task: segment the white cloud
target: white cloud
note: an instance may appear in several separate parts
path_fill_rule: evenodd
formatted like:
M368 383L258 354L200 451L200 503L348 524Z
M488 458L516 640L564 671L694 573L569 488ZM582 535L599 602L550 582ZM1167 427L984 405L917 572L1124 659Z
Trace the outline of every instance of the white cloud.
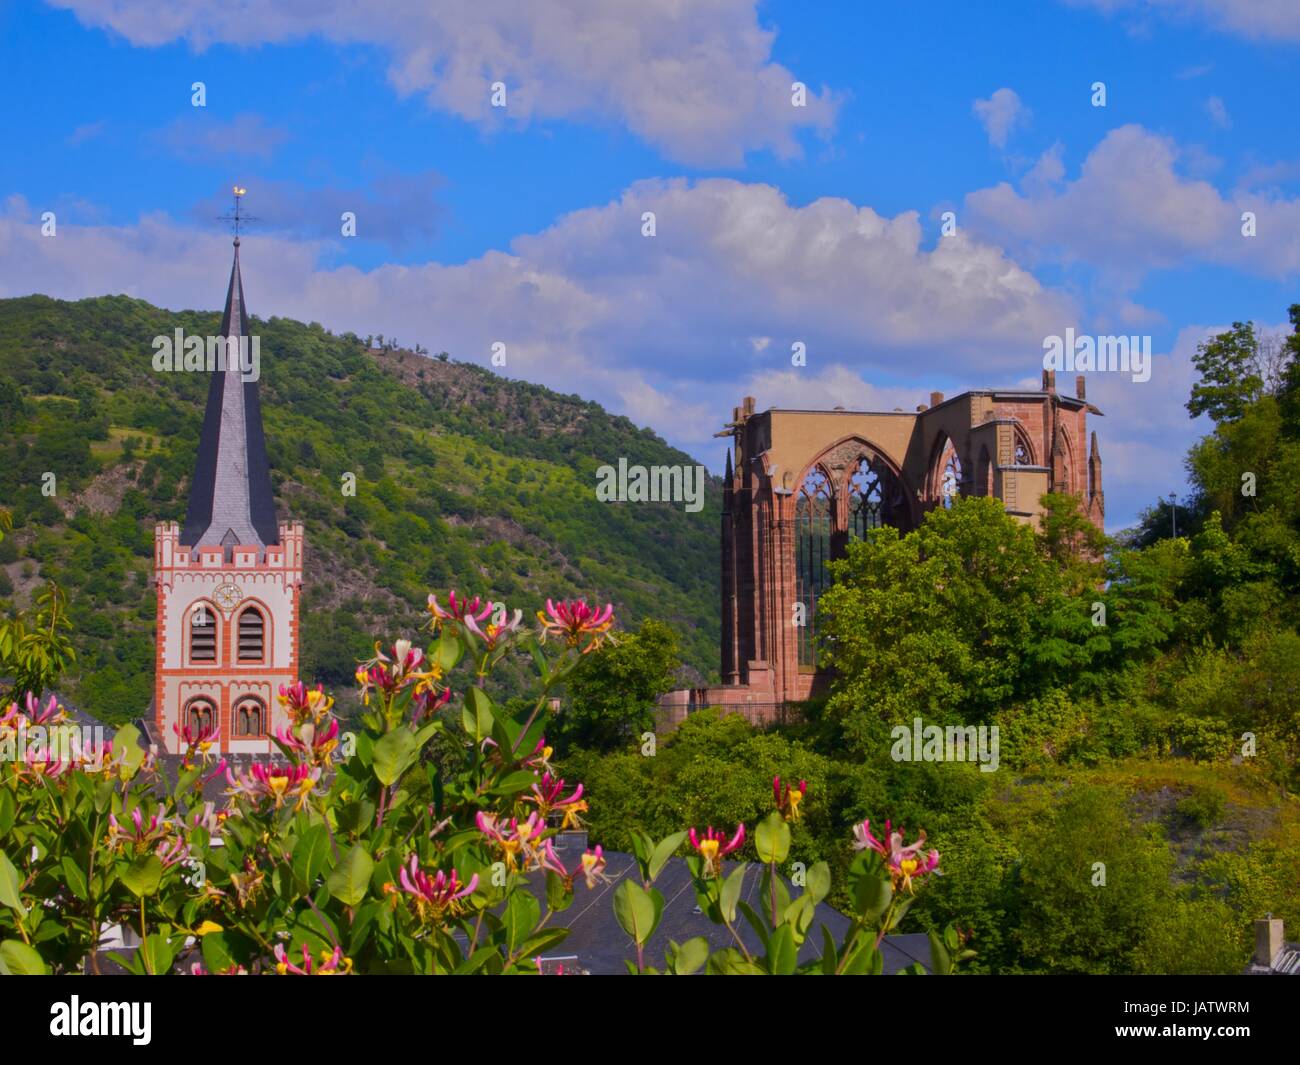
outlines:
M422 94L431 106L488 126L554 118L616 120L673 157L690 163L738 165L747 151L769 149L783 157L798 156L800 131L830 132L838 105L833 93L816 87L812 71L793 72L771 58L774 33L759 26L755 0L713 0L709 3L648 3L643 0L509 0L487 3L464 0L391 0L387 3L357 4L344 0L289 5L279 0L251 0L230 4L191 0L50 0L56 6L70 8L84 24L114 30L135 45L156 46L183 39L199 50L219 42L241 46L294 41L316 36L341 45L372 44L390 55L389 80L402 95ZM492 108L489 87L498 80L507 86L507 108ZM792 107L791 86L796 79L808 83L807 106Z
M1206 100L1205 109L1212 122L1221 129L1230 129L1233 124L1222 99L1217 96L1211 96Z
M1012 89L1004 87L998 89L987 99L976 99L973 104L973 111L985 129L991 145L1000 149L1005 147L1010 134L1016 127L1024 124L1029 113L1018 96Z
M982 239L997 241L1032 261L1086 262L1096 265L1128 287L1134 285L1150 270L1204 262L1228 265L1259 275L1284 279L1300 273L1300 200L1271 192L1238 190L1225 197L1210 182L1181 175L1178 164L1184 154L1173 141L1133 124L1110 131L1086 158L1076 179L1066 180L1058 147L1048 151L1018 189L1007 182L966 195L968 226ZM1257 236L1242 236L1242 213L1256 213Z
M1091 7L1109 14L1116 13L1141 17L1152 12L1183 21L1202 21L1217 29L1255 40L1300 41L1300 5L1293 0L1066 0L1073 5Z

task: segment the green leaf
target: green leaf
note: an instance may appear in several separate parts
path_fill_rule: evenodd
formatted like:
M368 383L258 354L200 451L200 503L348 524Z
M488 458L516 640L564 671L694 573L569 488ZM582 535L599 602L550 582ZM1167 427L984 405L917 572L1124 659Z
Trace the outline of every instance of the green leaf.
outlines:
M327 886L331 895L347 906L355 906L365 897L374 863L366 849L359 843L354 845L343 859L331 872L327 880Z
M206 969L211 973L216 974L223 973L237 963L231 952L230 946L225 931L210 933L202 937L200 943L202 955Z
M476 742L480 742L491 734L493 721L492 704L487 694L477 687L471 687L466 696L462 711L462 724L466 732L473 736Z
M388 786L397 781L418 756L419 750L415 736L407 727L401 726L385 734L374 746L372 767L375 774L383 785Z
M41 956L32 948L19 940L7 940L0 943L0 975L49 975Z
M158 934L149 934L144 940L139 950L147 972L153 975L168 975L174 959L175 952L165 936Z
M66 856L62 859L61 866L64 878L68 886L79 899L87 900L89 896L86 874L71 856Z
M163 874L163 867L159 858L154 854L138 856L120 875L121 881L138 899L153 895L157 890Z
M673 834L660 841L654 848L648 862L648 878L653 884L668 861L687 837L688 833L684 830Z
M327 868L331 852L328 829L322 823L309 827L299 838L292 853L291 868L300 887L310 893L314 893L316 880Z
M821 928L823 943L823 947L821 959L822 971L824 975L834 975L838 962L838 956L833 935L827 925L823 924Z
M458 663L463 652L463 648L460 638L444 626L441 633L435 652L435 661L442 670L444 674L450 672Z
M633 880L623 878L614 893L614 908L616 917L622 927L637 945L644 945L653 933L658 921L657 909L661 913L661 907L657 907L653 895Z
M492 795L507 796L518 793L527 789L538 780L537 774L530 770L519 770L508 774L497 782L488 792Z
M942 939L935 931L931 930L928 935L931 951L931 956L933 971L936 975L947 975L952 971L951 956Z
M759 859L764 863L780 863L785 861L789 852L791 836L789 827L779 812L773 811L758 825L755 835L755 846Z
M572 905L574 898L573 892L567 888L563 879L553 872L548 870L546 878L547 902L549 909L556 912L562 912Z
M134 725L128 724L118 729L114 735L112 743L115 756L120 752L119 775L121 780L126 781L134 777L144 759L146 752L140 745L140 732Z
M12 793L7 789L0 789L0 839L8 834L16 818L16 802Z
M821 902L828 894L832 885L832 880L829 865L824 861L816 863L807 870L805 881L806 892L811 896L815 902Z
M724 881L720 897L720 907L725 920L729 923L734 921L736 916L736 907L740 896L747 867L747 863L740 863Z
M671 968L673 973L679 975L689 975L697 971L706 964L709 956L709 944L707 938L697 935L679 946L673 943L673 957Z
M0 905L7 906L15 910L22 916L28 912L22 903L19 891L21 879L16 869L4 852L0 851Z
M769 972L774 975L792 975L797 965L797 950L792 929L789 924L782 924L774 932L768 941L767 958Z
M508 948L511 954L515 953L526 940L531 936L541 917L541 906L537 899L528 891L521 888L514 891L511 895L502 916L503 923L506 931Z

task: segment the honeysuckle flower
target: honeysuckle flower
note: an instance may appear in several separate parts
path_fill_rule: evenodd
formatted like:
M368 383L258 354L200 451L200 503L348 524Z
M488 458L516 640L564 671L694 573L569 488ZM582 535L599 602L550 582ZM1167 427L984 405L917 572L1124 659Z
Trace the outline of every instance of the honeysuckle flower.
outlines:
M214 802L206 801L200 810L193 813L190 818L190 827L195 828L202 828L211 834L217 831L220 826L230 815L227 811L216 811Z
M542 842L540 846L535 849L535 856L536 868L547 871L553 872L558 876L567 880L570 874L554 849L553 840L548 838Z
M135 806L125 824L112 813L108 815L109 831L105 841L110 847L127 846L137 853L155 850L172 839L176 832L176 826L162 816L161 812L156 810L146 820L140 807Z
M46 726L64 723L67 717L65 710L57 701L56 697L51 695L44 709L40 708L38 696L29 691L25 697L26 712L25 716L30 726Z
M190 857L190 846L181 838L166 838L161 841L154 852L160 860L165 869L185 861Z
M548 598L545 612L538 610L537 617L542 626L541 633L543 641L548 635L563 639L569 648L580 647L584 636L590 639L582 649L583 655L600 647L613 623L613 604L607 604L603 609L589 605L582 599L561 602L557 604Z
M371 691L375 689L388 698L414 683L416 695L437 689L436 681L442 676L442 669L435 663L427 660L422 649L414 647L410 640L397 640L387 655L375 644L375 657L360 665L356 673L364 704L368 705Z
M448 607L444 610L438 603L436 595L430 594L427 601L429 610L435 627L448 622L457 623L470 621L481 622L492 613L493 606L491 602L483 603L478 596L468 600L458 597L456 591L452 590L448 594Z
M554 778L550 772L545 772L540 781L532 785L530 793L523 796L523 801L535 803L540 814L545 818L553 811L581 803L584 788L580 782L567 797L563 793L566 786L566 780Z
M704 861L706 876L716 876L721 873L723 857L741 848L745 839L745 827L742 822L728 842L725 837L725 833L717 832L710 825L706 830L704 837L700 838L693 826L688 833L689 842L700 854Z
M522 823L513 817L508 823L494 815L479 811L476 817L476 825L489 841L502 851L508 869L513 872L520 868L536 868L539 863L540 838L545 832L545 823L535 811Z
M801 817L799 809L801 803L806 796L807 790L806 781L801 779L798 783L797 788L792 789L788 783L782 786L779 775L773 777L773 791L777 807L786 819L797 824Z
M450 876L438 869L431 878L418 867L418 856L414 853L409 856L408 864L400 869L399 881L404 892L414 897L417 913L422 921L429 919L438 920L447 915L457 915L465 909L463 901L473 895L479 884L478 874L474 874L466 885L460 883L457 872L453 869Z
M523 614L522 609L516 609L509 620L503 619L500 626L493 621L488 622L481 627L473 615L467 615L465 622L466 629L483 642L485 651L495 651L498 645L518 630Z
M205 725L196 730L192 729L189 724L182 726L174 723L173 730L186 747L183 764L185 768L193 768L193 755L198 754L206 764L210 752L219 737L219 724Z
M300 724L310 721L317 725L333 705L334 699L325 694L322 685L318 684L315 689L308 689L304 683L300 681L290 686L280 685L278 692L278 701L288 712L294 724Z
M352 970L352 960L342 955L341 948L335 947L332 952L322 950L319 963L315 965L308 947L304 942L301 948L303 961L301 967L289 961L284 945L278 943L273 950L276 961L276 972L280 975L349 975Z
M430 687L422 690L417 690L413 698L413 704L418 719L430 716L448 704L452 698L452 691L448 686L438 690Z
M46 749L35 750L30 748L25 751L23 759L14 761L16 775L21 779L29 775L34 778L57 779L72 768L72 763L56 756L53 751Z
M921 829L918 839L912 844L904 846L902 832L892 830L891 822L887 820L885 827L885 841L878 839L871 833L869 819L854 827L854 850L871 849L881 856L890 874L895 890L904 889L914 893L914 881L927 874L943 875L938 868L940 856L937 850L932 849L926 854L922 854L927 834Z
M546 745L544 736L538 742L532 755L521 763L526 767L543 770L547 772L554 772L549 760L554 752L554 748Z
M611 881L604 871L607 864L601 845L597 845L594 849L587 849L581 857L578 872L583 873L588 889L594 889L598 883L607 883Z
M313 765L323 766L329 763L331 754L338 745L339 724L337 719L331 718L328 725L322 729L314 722L308 721L296 726L279 728L276 733L277 737L286 748Z
M236 774L227 768L226 775L230 795L245 795L256 803L268 798L273 800L275 808L279 809L289 796L296 796L295 810L302 810L306 805L321 774L321 769L303 764L290 766L273 764L256 763L251 766L248 774Z

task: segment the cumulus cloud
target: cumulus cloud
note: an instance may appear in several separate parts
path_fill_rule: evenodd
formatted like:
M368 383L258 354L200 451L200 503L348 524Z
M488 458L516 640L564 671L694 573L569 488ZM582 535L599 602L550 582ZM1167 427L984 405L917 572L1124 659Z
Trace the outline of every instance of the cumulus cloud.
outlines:
M199 50L217 43L243 45L288 42L318 36L340 45L372 44L390 56L389 79L400 94L420 94L434 107L484 125L554 118L617 121L676 159L695 164L739 165L747 151L769 149L784 157L798 155L800 131L830 132L838 103L832 91L814 86L810 72L793 72L771 58L775 33L759 26L755 0L715 0L706 4L645 3L641 0L505 0L486 4L458 0L403 0L359 5L343 0L288 5L278 0L248 0L235 4L212 4L199 0L50 0L55 6L70 8L85 25L113 30L135 45L156 46L183 39ZM507 88L507 108L491 107L491 85L500 80ZM805 106L793 107L791 85L796 79L809 83Z
M1102 268L1128 285L1134 285L1150 270L1202 262L1228 265L1259 275L1284 279L1300 273L1300 200L1272 192L1240 189L1225 197L1208 181L1189 178L1179 172L1180 151L1174 141L1132 124L1111 131L1087 156L1076 180L1067 180L1059 148L1048 151L1017 189L1007 182L966 195L967 224L980 237L998 242L1036 261L1087 262ZM1256 236L1243 236L1242 215L1248 210L1256 215Z
M987 99L976 99L973 104L973 111L985 129L991 145L998 148L1004 148L1011 132L1027 120L1028 112L1017 94L1012 89L1004 87L998 89Z
M1066 0L1074 6L1095 8L1109 14L1134 15L1140 17L1153 13L1184 21L1202 21L1216 29L1254 40L1300 41L1300 6L1292 0Z

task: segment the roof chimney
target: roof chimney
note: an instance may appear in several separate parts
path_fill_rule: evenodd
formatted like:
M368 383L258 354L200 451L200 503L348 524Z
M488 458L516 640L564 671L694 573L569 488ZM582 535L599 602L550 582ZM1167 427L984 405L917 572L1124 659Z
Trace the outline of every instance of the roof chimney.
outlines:
M1042 390L1051 393L1055 393L1056 389L1055 370L1044 369L1042 377Z
M934 391L930 393L930 407L932 408L944 403L944 394L941 392Z
M1282 950L1285 944L1284 935L1284 925L1281 919L1272 918L1271 914L1264 919L1259 919L1254 922L1255 930L1255 952L1252 960L1255 965L1267 968L1271 967L1274 960Z
M1086 400L1086 385L1084 375L1081 374L1076 376L1076 397L1081 400Z

